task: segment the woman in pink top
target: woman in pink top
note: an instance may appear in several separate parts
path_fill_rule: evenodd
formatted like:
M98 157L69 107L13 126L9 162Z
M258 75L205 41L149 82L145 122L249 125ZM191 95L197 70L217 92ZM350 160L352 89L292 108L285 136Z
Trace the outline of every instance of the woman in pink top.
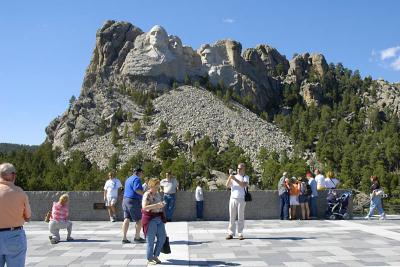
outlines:
M67 229L67 241L74 240L71 236L72 227L72 223L69 219L69 208L68 204L69 200L69 196L66 194L64 194L60 197L58 202L53 202L53 205L49 224L49 228L51 235L49 237L51 244L57 244L60 240L59 229Z

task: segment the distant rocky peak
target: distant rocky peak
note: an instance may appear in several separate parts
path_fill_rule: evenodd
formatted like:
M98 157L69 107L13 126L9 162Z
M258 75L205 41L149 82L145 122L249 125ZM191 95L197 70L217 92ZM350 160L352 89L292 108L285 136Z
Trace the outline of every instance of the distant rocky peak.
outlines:
M292 81L297 82L299 85L304 79L309 78L310 74L317 75L322 78L328 70L328 65L326 61L324 56L321 54L314 53L310 55L309 53L303 53L305 54L295 56L290 62L290 66L288 72L288 78Z
M94 50L92 59L87 72L96 72L103 71L107 67L111 67L120 56L120 53L123 48L129 46L128 50L133 47L133 43L138 35L143 34L142 30L134 26L130 23L126 22L116 22L111 20L107 20L104 24L97 32L96 37L96 45Z

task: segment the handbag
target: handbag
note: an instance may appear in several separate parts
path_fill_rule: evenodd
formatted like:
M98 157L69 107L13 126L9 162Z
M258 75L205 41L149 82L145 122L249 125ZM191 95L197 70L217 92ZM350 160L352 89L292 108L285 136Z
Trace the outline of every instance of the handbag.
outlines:
M44 218L44 222L49 223L51 215L51 210L47 212Z
M169 237L167 235L165 241L161 250L162 253L166 254L170 254L171 252L169 241Z
M248 190L248 187L246 187L244 188L245 196L245 202L250 202L252 201L252 197Z
M378 197L382 198L384 196L384 192L383 189L376 189L375 192L375 196Z

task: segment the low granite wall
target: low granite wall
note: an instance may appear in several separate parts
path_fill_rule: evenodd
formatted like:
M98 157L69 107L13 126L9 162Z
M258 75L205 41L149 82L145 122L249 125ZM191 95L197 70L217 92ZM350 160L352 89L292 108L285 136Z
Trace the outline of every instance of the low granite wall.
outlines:
M109 219L107 211L103 209L94 209L94 203L103 203L103 192L95 191L75 191L68 193L70 197L70 219L74 221L100 221ZM279 219L279 200L277 191L271 190L265 191L251 191L253 202L247 202L245 214L245 219ZM210 192L204 192L204 220L229 220L229 215L228 204L230 195L230 191L214 191ZM64 192L52 191L29 191L28 194L32 210L32 220L38 221L43 220L45 215L51 208L53 201L57 201ZM177 196L176 207L173 220L178 221L190 221L196 219L196 209L194 192L182 191L178 191ZM327 191L320 191L318 201L318 217L323 219L326 208L326 201ZM118 205L118 219L122 221L123 215L121 205L122 202L120 198ZM349 213L352 218L352 198L349 204ZM340 195L346 190L337 190ZM300 216L300 208L298 208L298 213Z

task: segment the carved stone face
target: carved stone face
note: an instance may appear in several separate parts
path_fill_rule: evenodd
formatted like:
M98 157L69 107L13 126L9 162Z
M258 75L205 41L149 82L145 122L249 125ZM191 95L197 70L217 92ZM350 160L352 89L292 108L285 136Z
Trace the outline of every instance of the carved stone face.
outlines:
M213 63L214 59L213 60L213 55L210 49L208 48L204 49L201 53L201 59L204 65L205 64L209 64Z
M182 54L183 53L183 49L182 44L179 38L178 38L174 36L173 36L169 38L169 44L171 48L172 48L174 52L178 54Z
M149 42L150 45L157 48L163 48L167 46L168 44L168 36L165 30L160 26L156 25L151 29L147 35Z

